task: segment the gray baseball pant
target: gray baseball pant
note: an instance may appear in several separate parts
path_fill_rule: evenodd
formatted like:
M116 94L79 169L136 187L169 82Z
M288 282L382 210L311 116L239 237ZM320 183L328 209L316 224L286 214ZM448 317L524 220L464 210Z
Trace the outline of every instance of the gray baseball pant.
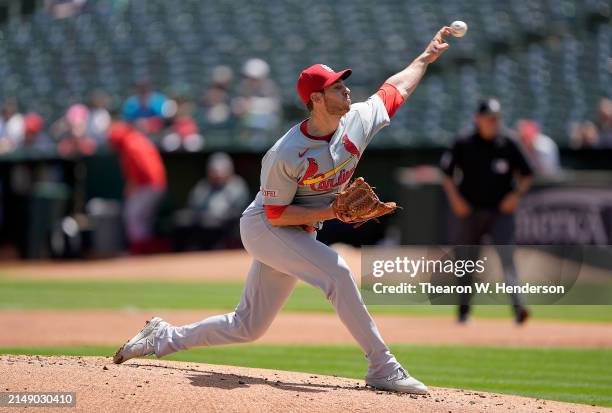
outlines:
M322 290L327 298L335 308L341 320L364 351L369 363L367 378L381 378L392 374L400 365L387 347L361 298L352 273L345 261L338 253L316 239L316 233L309 233L298 227L276 227L271 225L263 213L250 216L243 216L240 221L241 237L245 248L254 259L249 272L240 301L235 311L227 314L215 316L184 326L168 326L159 330L155 341L156 353L158 357L192 347L250 342L263 335L292 292L298 279Z

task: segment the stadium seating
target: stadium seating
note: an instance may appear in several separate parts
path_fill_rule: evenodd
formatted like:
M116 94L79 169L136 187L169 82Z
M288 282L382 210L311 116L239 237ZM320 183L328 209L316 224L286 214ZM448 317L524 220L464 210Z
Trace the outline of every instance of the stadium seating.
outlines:
M134 80L147 77L164 91L178 85L188 85L196 100L208 84L212 67L224 63L238 71L248 57L260 57L270 62L273 78L280 84L285 104L289 108L300 105L295 93L295 81L300 69L316 62L324 62L335 68L352 67L355 73L350 85L356 98L365 98L390 74L400 69L421 51L439 27L456 19L466 20L470 27L467 37L451 40L453 49L436 64L409 102L410 109L399 112L394 127L385 132L388 138L375 141L380 145L446 145L457 132L470 127L475 100L484 95L498 95L503 103L508 124L521 117L536 118L544 130L562 145L566 145L568 123L592 116L597 100L603 95L612 96L610 62L612 39L609 2L594 0L550 0L493 2L489 0L468 0L448 3L441 7L435 1L349 0L304 2L295 0L270 0L266 2L219 0L134 0L129 2L89 1L83 14L57 21L41 10L25 21L11 21L0 29L0 98L16 94L27 110L38 111L51 120L58 118L69 103L85 100L92 89L101 88L122 97L129 93Z

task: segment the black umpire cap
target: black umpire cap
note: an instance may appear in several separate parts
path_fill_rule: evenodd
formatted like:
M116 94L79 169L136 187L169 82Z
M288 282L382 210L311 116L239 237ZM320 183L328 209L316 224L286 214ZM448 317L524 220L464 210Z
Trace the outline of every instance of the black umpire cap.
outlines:
M477 112L479 114L485 114L500 115L501 111L501 104L497 99L493 98L489 98L480 101L478 105Z

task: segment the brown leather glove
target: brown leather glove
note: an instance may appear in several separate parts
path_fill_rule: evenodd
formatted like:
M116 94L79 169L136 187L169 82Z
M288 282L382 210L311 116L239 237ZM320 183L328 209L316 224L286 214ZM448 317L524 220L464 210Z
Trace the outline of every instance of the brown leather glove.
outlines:
M355 228L372 219L378 222L376 218L394 212L398 207L395 202L381 202L374 190L361 176L354 181L350 185L337 195L332 205L336 217L343 222L355 224Z

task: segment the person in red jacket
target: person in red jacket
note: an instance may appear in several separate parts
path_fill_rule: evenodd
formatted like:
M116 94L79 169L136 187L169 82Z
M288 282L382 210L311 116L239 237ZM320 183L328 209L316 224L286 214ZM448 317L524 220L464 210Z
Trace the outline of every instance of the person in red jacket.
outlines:
M118 121L113 123L109 129L108 137L112 147L118 152L123 173L126 182L124 194L125 199L124 218L131 254L150 252L154 245L153 228L158 207L165 192L167 184L165 167L158 150L148 138L125 122Z

